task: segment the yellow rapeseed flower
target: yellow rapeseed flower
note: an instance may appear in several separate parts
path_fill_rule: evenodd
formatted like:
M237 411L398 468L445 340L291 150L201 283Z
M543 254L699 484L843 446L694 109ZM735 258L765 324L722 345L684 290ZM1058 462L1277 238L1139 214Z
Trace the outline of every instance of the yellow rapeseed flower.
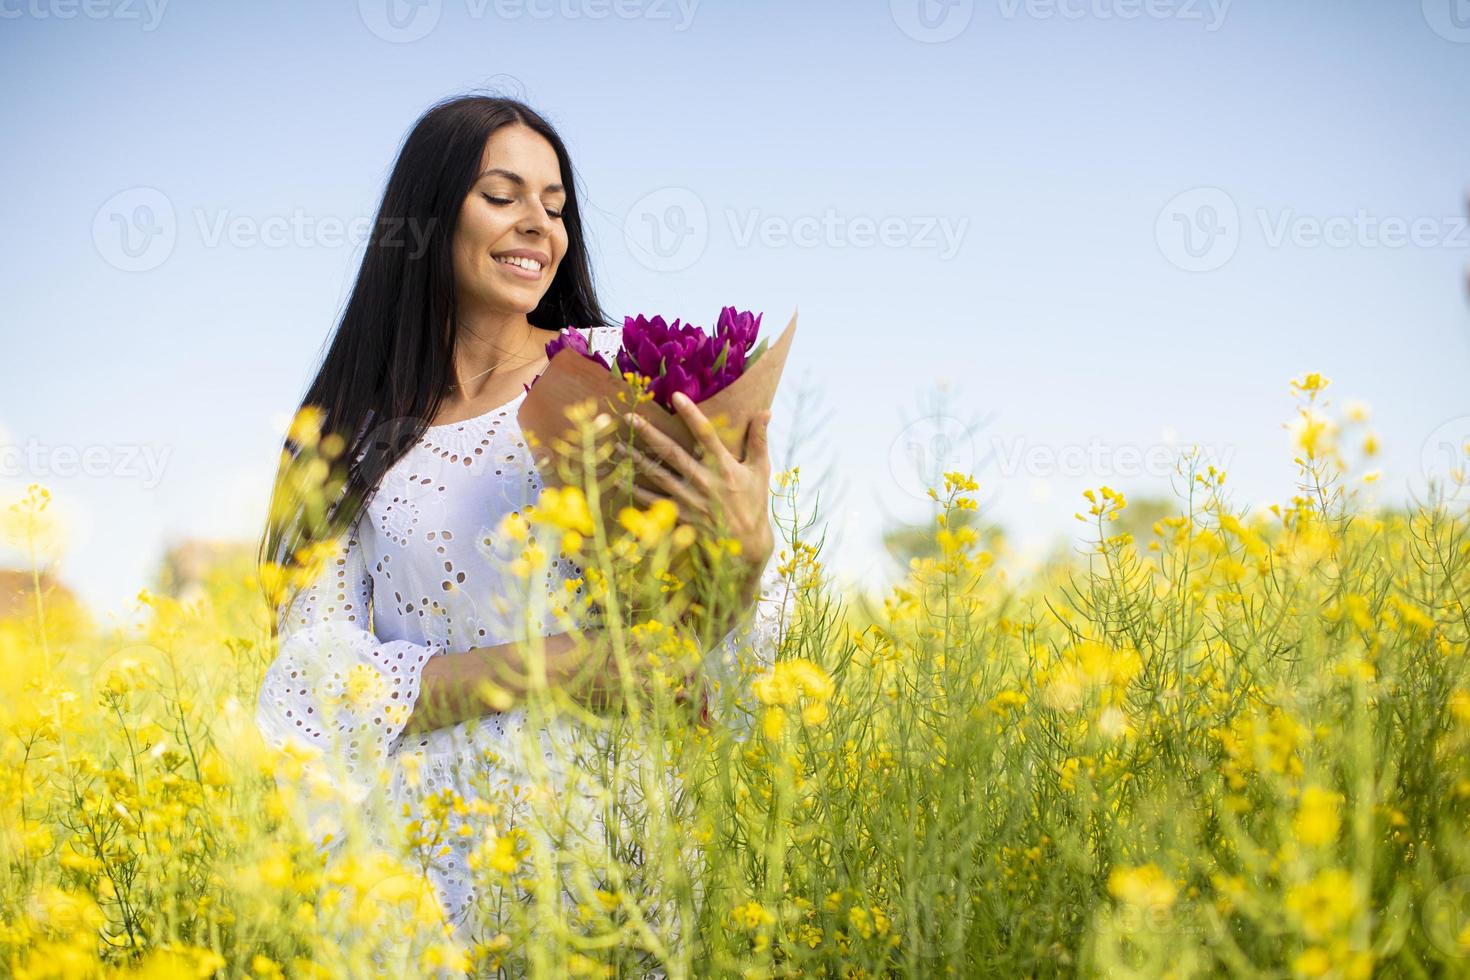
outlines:
M833 681L821 667L802 657L778 662L767 672L752 682L752 689L758 699L765 705L792 705L802 698L817 702L825 702L832 697L834 689Z
M1126 904L1140 909L1169 908L1177 898L1177 885L1155 864L1149 863L1138 867L1114 868L1109 877L1108 888L1114 898Z
M320 438L325 416L324 410L320 406L308 404L301 407L295 414L288 428L288 438L298 445L308 449L316 447Z
M1355 882L1350 872L1336 868L1323 871L1309 881L1289 888L1285 901L1286 907L1300 925L1307 938L1317 940L1327 937L1345 928L1356 914L1360 905Z
M678 515L677 505L664 497L652 502L646 511L630 506L622 508L619 512L618 518L620 526L637 537L641 546L648 548L653 546L674 528Z
M1293 822L1294 833L1299 842L1310 845L1326 844L1336 840L1341 824L1339 809L1343 799L1342 795L1312 784L1303 790L1298 810Z
M1290 381L1293 392L1299 396L1305 393L1310 398L1314 398L1329 385L1330 381L1318 372L1307 373L1303 378Z
M535 504L530 507L533 520L546 523L565 532L573 532L583 536L589 536L594 532L593 519L584 494L578 486L548 487L543 489Z
M775 919L774 915L758 902L753 900L731 910L732 921L737 925L748 930L754 930L766 925L774 923Z

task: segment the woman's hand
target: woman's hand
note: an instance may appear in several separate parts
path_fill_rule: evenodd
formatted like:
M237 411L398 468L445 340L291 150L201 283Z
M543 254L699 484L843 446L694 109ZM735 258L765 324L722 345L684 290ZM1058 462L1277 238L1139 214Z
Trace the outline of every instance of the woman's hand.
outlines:
M695 458L669 437L633 413L624 415L640 438L652 448L653 456L632 446L626 447L637 469L665 491L664 497L634 484L634 498L644 507L659 499L669 499L678 507L679 521L693 525L702 535L711 536L722 532L739 543L741 556L754 568L763 568L775 545L769 518L769 489L771 472L768 441L769 409L751 421L744 460L737 460L718 436L714 425L690 398L678 392L672 398L676 411L697 439Z
M603 662L579 695L583 705L595 711L625 710L626 704L622 699L624 688L623 675L611 646L610 634L605 629L599 633ZM684 709L693 709L694 717L706 727L710 726L712 719L709 700L710 690L707 682L695 671L684 676L673 697L673 704ZM639 647L636 640L628 638L628 654L632 671L629 677L632 695L649 703L654 698L656 689L667 684L667 680L657 681L640 663L649 652ZM692 690L697 683L700 688L696 695Z
M654 455L620 443L619 450L626 448L636 468L666 492L662 496L636 484L633 488L634 499L644 508L659 499L670 499L677 507L679 521L693 525L700 536L711 537L722 533L737 542L745 572L741 598L747 605L755 599L756 579L774 551L774 537L769 519L770 467L768 433L771 414L768 409L751 421L743 460L736 459L719 437L714 424L692 400L677 392L672 399L675 409L697 439L693 455L668 436L633 413L624 416ZM709 685L695 673L686 677L686 688L699 685L696 717L705 728L712 724ZM687 692L676 700L688 704L694 699Z

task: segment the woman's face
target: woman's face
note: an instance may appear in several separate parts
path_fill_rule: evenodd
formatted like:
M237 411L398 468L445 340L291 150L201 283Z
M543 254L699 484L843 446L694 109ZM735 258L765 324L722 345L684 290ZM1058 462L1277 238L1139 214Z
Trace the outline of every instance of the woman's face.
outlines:
M556 153L547 139L519 123L499 127L486 142L479 176L461 205L453 246L453 264L458 305L462 313L481 312L530 314L547 292L567 248L567 230L560 216L567 199Z

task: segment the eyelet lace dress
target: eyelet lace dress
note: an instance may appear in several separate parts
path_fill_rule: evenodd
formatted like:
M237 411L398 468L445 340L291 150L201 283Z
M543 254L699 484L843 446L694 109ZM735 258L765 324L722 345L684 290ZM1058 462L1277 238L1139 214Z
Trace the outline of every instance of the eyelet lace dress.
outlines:
M519 549L494 537L501 517L535 502L543 486L516 418L523 392L508 402L475 418L430 427L389 472L315 583L303 589L280 615L280 644L259 691L256 720L265 741L279 751L293 745L300 769L275 773L283 792L297 789L301 776L329 792L292 793L312 840L332 860L351 822L380 842L388 840L384 821L423 812L427 802L452 790L470 806L491 794L527 789L533 781L523 762L538 748L553 782L570 778L553 744L573 722L564 718L531 731L523 706L431 732L403 732L420 690L421 671L432 656L526 639L527 584L510 569ZM761 593L753 614L709 652L708 673L716 684L734 683L741 650L747 662L771 663L793 607L792 592L776 570L775 556L761 574ZM447 854L435 857L426 868L437 899L460 939L471 939L463 927L477 897L468 865L475 834L449 833ZM544 636L560 632L557 602L573 618L580 605L582 568L564 554L550 563L539 594ZM591 347L612 360L621 338L617 326L591 329ZM375 789L385 789L389 807L374 807ZM744 728L740 720L716 718L716 723Z

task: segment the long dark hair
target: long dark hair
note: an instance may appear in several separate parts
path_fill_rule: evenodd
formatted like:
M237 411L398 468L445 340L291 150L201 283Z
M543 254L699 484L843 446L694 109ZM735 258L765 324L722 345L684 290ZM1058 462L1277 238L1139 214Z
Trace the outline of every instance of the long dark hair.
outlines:
M532 326L553 330L609 324L595 295L573 170L565 145L551 124L523 102L504 97L464 96L441 101L423 114L406 137L389 179L349 300L300 407L320 412L322 436L340 436L326 505L302 497L298 480L289 477L308 445L287 434L256 560L292 569L306 546L344 534L372 497L383 475L415 444L437 412L451 374L458 329L451 248L462 203L479 174L486 142L499 127L520 122L545 138L554 148L567 190L562 216L568 247L546 294L528 319Z

